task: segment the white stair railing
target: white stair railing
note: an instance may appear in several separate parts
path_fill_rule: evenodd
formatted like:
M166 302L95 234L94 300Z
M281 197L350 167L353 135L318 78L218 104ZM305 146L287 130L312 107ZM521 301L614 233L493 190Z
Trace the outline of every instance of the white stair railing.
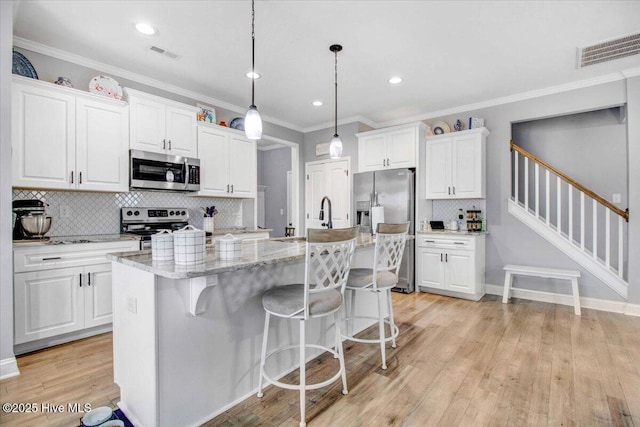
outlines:
M625 267L627 258L625 236L627 232L628 210L623 210L515 144L511 141L513 182L512 201L531 216L550 229L561 239L565 240L620 279L626 281ZM530 162L534 169L533 180L529 179ZM577 213L573 205L579 199L579 207ZM591 209L588 208L587 199L591 199ZM550 185L555 175L556 186Z

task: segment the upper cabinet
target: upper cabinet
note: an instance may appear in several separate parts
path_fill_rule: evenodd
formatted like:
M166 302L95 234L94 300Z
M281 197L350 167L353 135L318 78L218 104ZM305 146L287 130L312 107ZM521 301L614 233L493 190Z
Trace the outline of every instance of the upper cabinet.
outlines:
M255 198L257 193L257 146L255 141L247 139L242 132L236 130L209 124L198 124L198 149L201 170L200 175L200 189L198 196L210 196L240 198Z
M486 138L489 132L486 128L479 128L470 130L431 136L426 138L426 199L454 199L485 198L486 176Z
M355 134L358 138L358 172L362 172L400 168L409 168L416 167L419 142L424 140L426 125L421 122L399 126L361 133Z
M124 102L24 77L14 76L12 91L12 165L13 175L12 186L22 188L36 188L70 190L111 191L128 191L128 110Z
M134 90L125 88L130 108L130 148L139 150L197 158L197 124L196 117L198 108Z

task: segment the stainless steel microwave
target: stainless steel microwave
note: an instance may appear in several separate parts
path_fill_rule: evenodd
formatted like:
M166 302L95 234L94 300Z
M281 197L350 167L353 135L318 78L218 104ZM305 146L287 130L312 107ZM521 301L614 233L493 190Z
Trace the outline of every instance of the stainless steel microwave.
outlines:
M200 191L200 163L199 159L173 155L169 155L136 150L131 149L130 152L130 188L134 189L159 190L189 192Z

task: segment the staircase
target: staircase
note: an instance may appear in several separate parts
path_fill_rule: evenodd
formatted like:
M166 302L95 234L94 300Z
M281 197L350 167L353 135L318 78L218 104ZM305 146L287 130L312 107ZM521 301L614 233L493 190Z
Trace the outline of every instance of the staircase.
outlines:
M513 187L508 206L509 212L529 227L578 263L625 299L628 294L628 281L625 272L627 257L626 241L629 212L621 209L522 148L511 142Z

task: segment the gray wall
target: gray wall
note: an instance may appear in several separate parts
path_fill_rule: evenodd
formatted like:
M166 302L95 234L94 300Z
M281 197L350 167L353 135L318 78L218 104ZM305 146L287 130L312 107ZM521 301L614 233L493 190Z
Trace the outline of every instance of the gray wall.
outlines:
M291 170L291 148L281 148L266 151L258 151L258 185L263 185L267 187L265 194L265 227L273 229L270 236L275 237L283 237L287 223L287 171Z
M12 219L11 200L11 90L12 45L13 2L4 1L0 3L0 92L3 96L0 96L0 362L14 357L13 348L13 286L11 221Z
M628 190L630 218L628 226L629 244L629 287L629 301L636 304L640 303L640 166L640 120L640 76L627 79L627 86L628 142L629 186Z
M501 285L504 279L503 266L507 264L521 264L573 269L581 271L580 288L581 296L620 301L620 297L567 256L508 213L508 204L511 188L511 161L509 143L512 137L511 130L512 123L577 113L622 105L628 100L625 80L609 83L507 104L427 120L428 125L442 119L452 125L459 117L465 123L469 116L485 118L485 124L491 133L487 139L487 216L489 234L486 245L486 280L488 284ZM635 118L630 107L628 116L629 144L628 166L640 164L638 129L640 114L636 105ZM640 265L640 257L631 255L629 259L630 286L629 303L640 304ZM632 213L629 225L629 254L637 254L640 237L640 226L635 225L640 219ZM566 286L556 287L554 283L533 279L529 281L522 280L518 286L566 292ZM629 202L630 212L636 205L636 212L640 212L638 189L633 190L633 168L629 167ZM629 92L629 105L640 102L640 89L635 86ZM634 138L630 133L633 129L636 133ZM636 182L640 182L636 172Z
M95 76L99 74L105 74L104 71L89 68L21 48L15 50L24 54L34 66L40 80L54 82L60 76L68 77L76 89L88 91L88 83ZM122 87L127 87L194 106L198 102L209 104L198 99L193 99L133 81L121 76L109 74L109 76L115 78ZM300 144L303 140L303 133L270 123L263 122L263 134ZM233 118L244 116L244 113L224 109L213 105L216 110L216 118L218 122L224 120L228 125Z

